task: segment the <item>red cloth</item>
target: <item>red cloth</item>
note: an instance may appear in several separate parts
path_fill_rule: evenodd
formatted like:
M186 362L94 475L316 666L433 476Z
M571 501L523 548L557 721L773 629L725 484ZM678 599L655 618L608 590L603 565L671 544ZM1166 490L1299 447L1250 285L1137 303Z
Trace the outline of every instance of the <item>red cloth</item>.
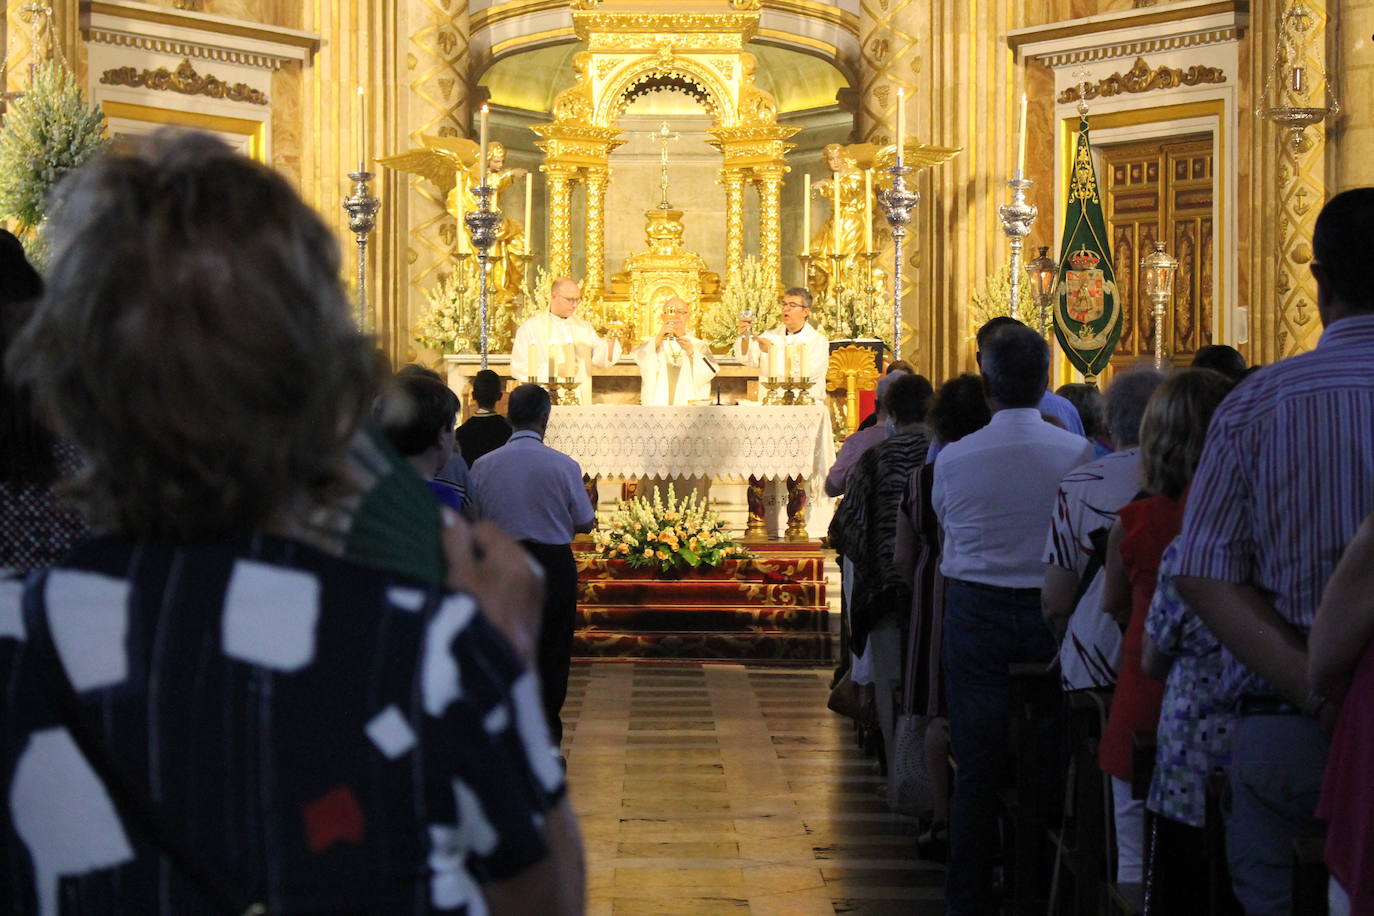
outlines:
M865 418L873 413L876 408L876 389L859 390L859 413L860 419Z
M1352 916L1369 916L1374 913L1374 641L1364 651L1339 715L1326 768L1318 815L1328 821L1324 858L1330 871L1349 895Z
M1146 675L1140 667L1145 620L1155 589L1159 563L1164 550L1182 528L1185 502L1157 494L1131 503L1121 509L1118 516L1125 530L1119 549L1132 590L1132 610L1123 640L1118 679L1099 752L1099 769L1112 776L1129 781L1133 773L1133 734L1138 731L1153 732L1158 726L1164 683Z

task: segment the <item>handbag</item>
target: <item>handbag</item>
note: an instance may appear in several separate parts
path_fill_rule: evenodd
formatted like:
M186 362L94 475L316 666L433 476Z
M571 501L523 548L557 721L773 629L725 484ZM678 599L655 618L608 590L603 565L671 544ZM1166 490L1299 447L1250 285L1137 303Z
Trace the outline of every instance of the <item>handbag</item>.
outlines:
M253 901L220 873L210 868L190 852L191 848L143 789L123 771L83 716L78 697L62 663L50 630L46 613L37 607L37 602L29 602L25 614L39 662L42 683L47 687L48 698L79 749L106 788L121 819L136 829L164 855L174 869L222 916L267 916L269 911L263 903Z
M909 713L898 715L894 728L893 747L889 773L888 804L893 811L905 815L929 818L933 811L934 789L925 754L926 734L930 725L930 717Z

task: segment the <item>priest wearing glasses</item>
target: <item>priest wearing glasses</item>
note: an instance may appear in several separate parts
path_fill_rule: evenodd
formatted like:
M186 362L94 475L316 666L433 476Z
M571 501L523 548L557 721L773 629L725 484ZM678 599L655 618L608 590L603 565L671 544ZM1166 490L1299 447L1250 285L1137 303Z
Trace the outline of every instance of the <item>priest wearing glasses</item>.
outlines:
M614 338L604 339L598 337L591 323L574 315L582 298L580 287L572 279L564 277L551 283L549 310L527 320L517 329L511 351L511 375L521 382L547 382L550 377L578 379L579 404L591 405L592 391L590 367L611 367L619 356L619 344Z
M759 368L761 378L804 378L810 381L810 395L816 404L824 404L826 395L826 374L829 362L829 341L808 322L813 298L806 288L794 287L784 291L781 304L781 326L754 336L751 321L742 319L739 326L740 337L735 346L735 354L745 363Z

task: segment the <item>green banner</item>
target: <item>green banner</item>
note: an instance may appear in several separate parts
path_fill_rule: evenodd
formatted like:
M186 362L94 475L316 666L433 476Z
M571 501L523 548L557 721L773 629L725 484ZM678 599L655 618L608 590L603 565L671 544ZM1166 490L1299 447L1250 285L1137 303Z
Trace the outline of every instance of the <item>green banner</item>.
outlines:
M1109 239L1089 139L1089 127L1086 117L1080 117L1072 174L1067 197L1066 218L1062 239L1054 325L1057 338L1072 364L1091 380L1105 369L1118 342L1122 328L1122 322Z

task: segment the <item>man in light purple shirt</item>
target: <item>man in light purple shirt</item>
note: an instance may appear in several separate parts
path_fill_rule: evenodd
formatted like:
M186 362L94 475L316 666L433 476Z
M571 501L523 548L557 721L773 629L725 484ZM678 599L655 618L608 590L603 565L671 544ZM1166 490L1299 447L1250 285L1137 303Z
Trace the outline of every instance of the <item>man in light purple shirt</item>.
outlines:
M566 696L576 610L577 572L570 544L576 534L590 532L595 526L595 513L582 482L582 470L573 458L545 445L543 439L551 411L551 400L546 390L537 384L522 384L511 393L508 402L508 418L514 430L506 444L480 457L470 471L476 490L475 509L478 517L495 523L512 538L519 540L546 573L546 589L538 658L545 710L556 743L562 739L560 711Z
M847 437L841 447L835 461L825 479L824 491L828 497L839 497L845 493L848 478L864 453L888 437L889 433L886 423L886 414L882 405L885 391L895 378L906 373L902 369L880 377L876 387L876 423L868 428L858 430Z
M1021 662L1049 662L1056 653L1056 641L1040 615L1040 589L1044 575L1042 554L1060 481L1070 470L1093 459L1093 449L1088 440L1044 421L1038 406L1048 383L1049 348L1037 333L1017 323L991 330L981 351L980 370L993 416L989 425L946 447L935 462L932 502L944 535L940 570L946 581L943 657L945 662L952 749L958 765L950 819L950 851L946 893L949 914L960 916L996 912L992 894L992 852L997 842L996 815L1009 723L1009 664ZM1041 730L1052 743L1053 725Z
M1276 363L1244 382L1219 407L1210 426L1190 495L1180 539L1177 590L1224 646L1222 690L1235 705L1231 777L1232 807L1227 823L1227 852L1235 893L1249 914L1285 914L1291 911L1291 848L1295 837L1320 835L1321 825L1313 818L1329 746L1318 719L1330 717L1338 699L1311 694L1306 679L1306 637L1326 583L1364 516L1374 508L1374 288L1368 270L1368 238L1374 231L1374 187L1340 193L1326 204L1315 226L1311 269L1318 286L1318 309L1325 328L1316 349Z

